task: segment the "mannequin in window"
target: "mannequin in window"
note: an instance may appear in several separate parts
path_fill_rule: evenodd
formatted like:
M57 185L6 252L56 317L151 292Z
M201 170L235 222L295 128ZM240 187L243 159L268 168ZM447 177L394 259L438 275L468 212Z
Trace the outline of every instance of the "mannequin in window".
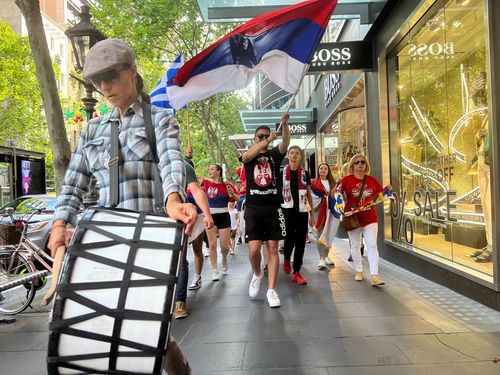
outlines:
M487 116L482 119L481 124L475 135L477 148L477 175L485 226L487 244L484 248L476 250L470 255L477 262L482 263L491 262L492 258L492 236L491 199L490 160L490 142L488 129L489 125L488 117ZM477 90L473 97L476 108L487 107L487 93L486 88L484 86Z

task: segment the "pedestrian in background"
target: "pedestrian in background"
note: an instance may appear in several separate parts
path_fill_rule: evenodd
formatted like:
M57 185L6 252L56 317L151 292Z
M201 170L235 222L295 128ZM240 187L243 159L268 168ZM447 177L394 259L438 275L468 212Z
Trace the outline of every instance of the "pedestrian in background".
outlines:
M282 205L286 226L286 235L284 245L284 255L283 270L285 274L290 274L293 268L292 280L299 285L303 285L307 284L307 280L300 272L302 266L308 229L308 225L314 225L314 214L309 215L309 211L313 209L313 204L311 194L311 180L309 174L300 164L302 153L300 147L294 145L289 148L288 153L288 158L289 162L282 171L282 187L283 201ZM291 265L291 257L293 251L293 265Z
M364 280L361 252L360 250L363 236L366 246L365 251L367 255L370 271L372 286L379 286L385 284L379 275L379 255L377 243L378 223L378 216L374 205L372 208L357 213L360 226L347 232L349 237L352 257L353 257L354 265L356 271L355 280L360 281ZM362 206L377 194L383 191L383 187L375 177L369 175L370 171L370 165L366 156L359 154L355 154L351 159L349 163L349 175L343 177L339 191L345 194L345 206L344 211L348 212Z
M205 191L214 223L214 227L206 230L209 245L210 259L212 270L212 281L218 281L220 278L217 262L217 237L219 238L222 260L222 270L225 274L228 270L228 262L227 258L230 248L230 243L231 221L228 208L228 203L238 201L239 197L236 193L236 189L231 183L223 181L222 172L222 167L217 164L211 164L208 171L209 179L202 179L202 186Z
M311 188L315 219L315 225L312 227L320 259L318 265L319 270L325 269L329 266L335 266L333 261L329 257L329 251L337 232L340 222L340 215L334 209L335 203L334 194L340 184L341 180L335 181L328 163L321 163L318 167L318 177L311 181Z

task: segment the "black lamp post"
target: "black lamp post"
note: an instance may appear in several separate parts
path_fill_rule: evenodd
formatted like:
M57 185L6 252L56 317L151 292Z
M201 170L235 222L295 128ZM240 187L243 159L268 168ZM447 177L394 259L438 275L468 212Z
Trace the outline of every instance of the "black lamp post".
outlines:
M80 14L77 16L81 19L77 24L67 29L65 33L71 42L74 56L76 61L75 68L77 72L82 72L88 50L99 41L107 38L92 24L88 5L82 5ZM91 120L93 115L97 101L93 96L94 88L90 82L86 81L84 84L87 94L82 100L84 108L87 113L87 121Z

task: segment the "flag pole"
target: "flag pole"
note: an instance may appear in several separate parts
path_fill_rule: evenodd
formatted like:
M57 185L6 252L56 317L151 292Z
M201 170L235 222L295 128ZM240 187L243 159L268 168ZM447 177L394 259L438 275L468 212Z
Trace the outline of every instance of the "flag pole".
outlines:
M301 80L300 78L299 84L297 90L292 96L286 105L284 113L288 113L292 104L294 101L297 95L303 80L309 68L310 64L306 64L302 73ZM279 133L281 129L283 123L281 119L280 124L276 131Z
M191 147L190 127L189 120L189 109L186 108L186 120L187 138L187 147Z

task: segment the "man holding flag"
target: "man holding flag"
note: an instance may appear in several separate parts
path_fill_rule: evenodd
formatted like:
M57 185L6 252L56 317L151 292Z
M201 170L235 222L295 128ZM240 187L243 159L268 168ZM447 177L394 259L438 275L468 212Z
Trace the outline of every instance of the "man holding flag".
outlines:
M268 261L268 283L267 300L270 307L280 307L280 300L275 289L279 266L278 243L286 234L284 218L281 208L282 196L279 181L281 163L286 153L290 140L290 131L288 125L289 114L285 112L282 118L282 126L283 138L279 144L268 151L268 146L279 136L277 131L271 132L268 126L261 126L257 128L254 135L254 145L240 157L240 161L244 163L244 171L247 183L246 207L244 216L246 225L245 234L245 239L248 244L250 261L253 271L253 275L249 288L249 294L252 298L257 296L263 276L261 268L261 244L265 240L269 256Z

